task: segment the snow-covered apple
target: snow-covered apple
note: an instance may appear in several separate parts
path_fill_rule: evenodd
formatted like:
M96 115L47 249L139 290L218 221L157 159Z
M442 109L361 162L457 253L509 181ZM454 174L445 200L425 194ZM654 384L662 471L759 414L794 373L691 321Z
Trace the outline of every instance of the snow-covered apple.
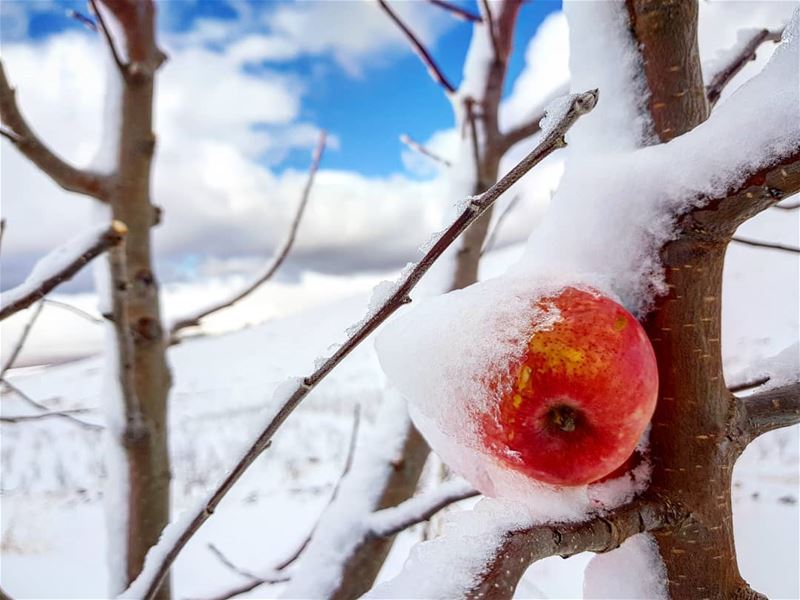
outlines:
M484 445L493 456L509 468L535 480L555 485L582 485L599 480L623 465L633 452L652 416L656 403L658 380L656 361L650 341L638 321L617 302L595 291L567 287L555 295L537 299L538 306L558 315L551 327L537 329L528 340L524 353L508 366L508 371L488 377L496 403L485 413L481 426Z

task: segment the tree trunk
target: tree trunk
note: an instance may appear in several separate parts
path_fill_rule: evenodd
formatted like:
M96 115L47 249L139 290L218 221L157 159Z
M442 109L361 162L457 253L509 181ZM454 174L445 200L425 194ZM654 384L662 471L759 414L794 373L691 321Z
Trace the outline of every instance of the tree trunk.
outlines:
M127 461L127 529L125 555L126 579L129 584L142 570L146 553L156 542L169 521L170 507L170 465L167 440L167 401L172 380L166 358L166 343L162 325L158 285L153 266L151 247L151 229L157 222L157 210L151 202L150 192L152 163L156 142L152 121L155 73L165 58L155 44L155 8L152 2L134 2L130 0L102 0L124 30L127 63L120 66L121 86L119 134L115 170L108 199L113 217L127 224L126 263L128 278L127 291L112 287L112 294L126 293L127 324L117 323L118 348L129 342L131 351L128 380L120 379L125 407L125 428L119 441ZM166 581L159 591L159 598L168 598L171 592Z

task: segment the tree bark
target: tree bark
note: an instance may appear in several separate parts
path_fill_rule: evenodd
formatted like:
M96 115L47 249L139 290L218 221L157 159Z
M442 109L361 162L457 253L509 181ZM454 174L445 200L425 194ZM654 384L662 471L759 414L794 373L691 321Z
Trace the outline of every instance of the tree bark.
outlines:
M138 401L133 403L126 402L126 407L137 406L141 415L126 414L126 428L120 441L127 457L129 490L127 511L126 570L127 583L133 581L142 569L147 551L157 542L162 530L169 523L170 485L170 465L167 441L167 400L172 380L166 358L166 343L162 323L157 280L154 271L151 244L151 229L156 222L156 211L150 197L151 169L156 143L152 120L155 73L165 58L155 43L155 5L151 2L136 2L132 0L101 0L124 29L127 61L121 68L121 100L118 144L116 150L116 168L107 199L114 218L127 223L126 262L128 277L126 324L116 326L128 334L133 344L131 377L132 389L123 390L123 395L132 394ZM167 581L160 591L160 598L169 598L169 585Z

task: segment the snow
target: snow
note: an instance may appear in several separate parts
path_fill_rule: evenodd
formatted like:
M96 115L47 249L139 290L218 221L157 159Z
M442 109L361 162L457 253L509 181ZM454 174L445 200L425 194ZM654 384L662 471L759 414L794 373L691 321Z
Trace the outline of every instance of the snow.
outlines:
M587 565L584 576L584 600L613 598L619 600L628 599L639 600L645 598L652 600L667 600L669 597L667 589L667 575L654 538L649 534L639 534L628 539L616 549L606 553L595 555Z
M39 260L35 265L23 283L5 292L0 295L0 309L3 309L36 291L43 283L58 274L85 252L90 249L109 228L108 221L106 223L87 229L51 251Z

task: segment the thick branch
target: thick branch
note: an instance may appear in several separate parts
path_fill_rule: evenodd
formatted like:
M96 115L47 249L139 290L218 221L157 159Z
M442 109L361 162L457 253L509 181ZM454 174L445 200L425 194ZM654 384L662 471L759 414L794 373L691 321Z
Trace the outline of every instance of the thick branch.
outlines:
M452 167L452 162L434 153L424 146L406 134L400 136L401 142L413 150L447 167Z
M597 101L597 91L573 95L569 109L563 117L541 141L534 150L483 194L473 198L462 212L415 266L399 282L394 292L371 314L360 323L349 338L311 374L303 379L281 404L243 456L179 535L169 540L170 546L168 550L158 544L149 554L160 557L158 564L144 573L128 589L126 594L150 599L154 597L172 564L188 541L209 517L241 476L269 445L274 434L300 403L344 358L397 310L410 301L410 293L422 277L460 234L526 173L555 150L565 145L564 136L576 120L593 109Z
M127 232L126 226L119 221L113 221L109 227L89 236L85 234L54 250L37 263L28 279L20 285L0 295L0 321L29 306L46 295L60 284L69 280L89 262L103 252L122 243Z
M767 432L800 423L800 381L790 384L756 393L746 397L737 399L739 427L748 442Z
M236 304L271 279L285 261L294 244L299 226L309 199L314 180L325 148L326 140L326 132L321 132L317 148L315 150L305 186L287 237L273 258L271 262L255 280L232 297L212 306L202 310L195 314L177 321L171 328L170 334L173 338L184 328L198 325L202 319L212 314Z
M713 107L719 99L724 88L744 67L749 62L755 59L758 48L766 41L778 42L781 37L781 32L772 32L766 29L762 29L754 34L750 39L724 68L714 75L708 86L706 86L706 95L710 106Z
M765 248L783 251L793 253L800 253L800 248L798 247L776 243L766 242L745 238L738 236L734 236L731 241L755 247Z
M411 44L420 59L426 66L430 75L435 82L442 86L448 95L456 92L456 88L447 78L437 64L430 53L425 47L413 31L405 24L387 3L385 0L377 0L379 5L395 24L403 33Z
M568 557L586 551L600 553L612 550L633 535L663 528L672 524L678 520L677 512L668 510L663 504L641 501L636 502L619 508L606 515L600 515L583 522L539 525L527 529L509 532L501 544L493 550L491 559L487 562L478 582L467 594L468 598L491 598L495 600L512 598L518 582L529 565L539 560L552 556Z
M469 22L474 22L479 23L483 21L480 15L473 13L457 5L445 0L427 0L432 4L450 12L462 19Z
M65 190L87 195L105 202L107 178L99 173L79 169L69 164L60 158L41 141L31 129L18 108L14 91L7 80L2 61L0 61L0 121L9 130L3 130L3 135L16 146L19 151L57 184Z

